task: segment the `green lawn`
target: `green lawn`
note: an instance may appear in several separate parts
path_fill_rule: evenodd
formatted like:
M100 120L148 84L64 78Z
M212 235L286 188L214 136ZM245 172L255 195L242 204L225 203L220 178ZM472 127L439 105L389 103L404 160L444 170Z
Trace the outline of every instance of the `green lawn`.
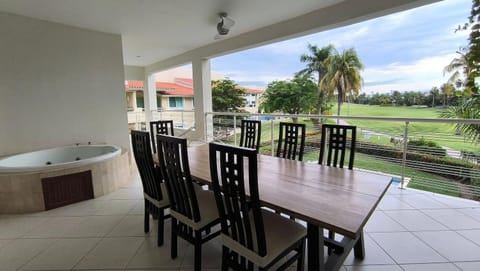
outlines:
M431 123L425 122L409 122L408 129L409 138L423 138L436 142L440 145L458 150L480 151L480 146L467 141L463 136L455 135L454 124ZM420 118L438 118L443 109L421 108L400 106L396 107L392 106L375 106L351 104L344 104L342 107L342 115L347 116L380 117L397 117ZM389 143L389 136L403 137L405 125L405 122L376 121L362 120L346 120L350 124L355 125L362 129L382 134L389 135L384 137L378 136L370 136L368 139L376 143ZM360 139L365 138L365 134L361 134ZM335 107L332 112L337 112Z

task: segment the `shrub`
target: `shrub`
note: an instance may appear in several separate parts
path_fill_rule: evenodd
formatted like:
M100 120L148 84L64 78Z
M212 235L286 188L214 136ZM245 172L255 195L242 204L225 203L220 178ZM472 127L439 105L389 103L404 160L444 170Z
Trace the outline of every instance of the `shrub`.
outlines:
M447 153L446 150L441 147L438 143L431 141L425 140L422 136L422 138L415 140L410 140L407 145L410 150L414 152L431 155L439 157L445 157Z

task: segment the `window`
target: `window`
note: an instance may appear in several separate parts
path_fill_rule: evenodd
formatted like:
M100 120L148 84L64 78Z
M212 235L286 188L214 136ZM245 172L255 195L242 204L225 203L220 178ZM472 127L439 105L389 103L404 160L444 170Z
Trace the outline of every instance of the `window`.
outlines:
M169 107L172 108L179 109L183 109L183 98L181 97L169 97Z

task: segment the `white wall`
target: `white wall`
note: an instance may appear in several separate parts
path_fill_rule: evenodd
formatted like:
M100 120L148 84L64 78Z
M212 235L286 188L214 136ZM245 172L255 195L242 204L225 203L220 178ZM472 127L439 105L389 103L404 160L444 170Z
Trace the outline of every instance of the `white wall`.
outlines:
M184 66L178 67L170 69L165 70L157 73L155 73L155 80L158 82L166 82L173 83L175 82L175 78L187 78L192 79L193 77L192 65L186 65ZM211 71L211 80L218 80L225 79L225 76L223 74Z
M145 78L144 68L143 67L135 66L130 66L126 65L124 66L125 72L125 80L134 80L143 81Z
M115 144L129 149L124 81L121 36L96 32L4 13L0 14L0 156L10 154L77 143L85 143L89 141L93 143L104 142Z

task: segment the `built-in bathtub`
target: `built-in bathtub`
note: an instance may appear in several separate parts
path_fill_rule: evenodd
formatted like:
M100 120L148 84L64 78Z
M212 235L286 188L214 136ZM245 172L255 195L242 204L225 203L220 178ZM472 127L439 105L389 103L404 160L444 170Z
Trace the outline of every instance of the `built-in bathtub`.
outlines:
M0 213L20 213L41 211L49 208L46 191L46 181L54 185L63 183L63 191L70 191L74 194L79 189L76 185L69 188L67 182L78 175L88 176L92 197L97 197L105 194L114 191L127 182L130 175L130 165L128 153L113 145L83 145L79 146L68 146L14 155L0 159Z

